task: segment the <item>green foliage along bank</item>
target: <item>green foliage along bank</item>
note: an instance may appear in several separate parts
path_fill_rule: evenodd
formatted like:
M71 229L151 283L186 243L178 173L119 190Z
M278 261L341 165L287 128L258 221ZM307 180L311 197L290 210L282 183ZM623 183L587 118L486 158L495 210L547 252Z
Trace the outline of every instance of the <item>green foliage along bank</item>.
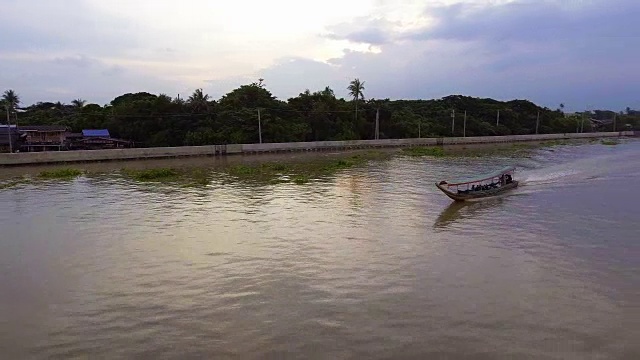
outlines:
M340 155L335 158L320 158L309 161L288 161L247 163L224 166L217 168L165 168L133 169L125 168L121 169L121 174L125 177L135 181L147 183L179 183L194 186L209 185L214 178L224 181L247 181L255 183L267 183L272 184L283 183L304 184L334 175L343 170L364 165L371 161L377 161L391 158L393 154L386 152L369 151L347 156Z
M84 173L80 170L72 168L60 168L62 169L47 170L43 171L38 174L38 178L45 179L72 179L80 176Z
M601 118L597 131L609 131L613 129L612 117L616 117L617 130L640 127L640 112L629 109L621 114L604 111L567 115L559 108L555 110L539 106L527 100L500 101L456 95L432 100L408 100L366 99L365 81L355 79L345 88L349 90L350 99L337 98L330 87L314 92L307 90L287 100L278 99L267 89L262 80L238 87L215 101L199 89L186 99L141 92L120 95L104 106L77 99L70 104L42 102L23 108L16 120L21 125L65 125L75 133L85 129L107 128L114 137L135 141L136 146L149 147L243 143L256 143L260 141L260 126L262 142L286 142L371 139L402 138L458 136L481 136L526 134L541 133L569 133L593 130L589 118ZM6 93L4 103L12 112L19 102L19 98L15 92ZM376 118L379 130L376 134Z

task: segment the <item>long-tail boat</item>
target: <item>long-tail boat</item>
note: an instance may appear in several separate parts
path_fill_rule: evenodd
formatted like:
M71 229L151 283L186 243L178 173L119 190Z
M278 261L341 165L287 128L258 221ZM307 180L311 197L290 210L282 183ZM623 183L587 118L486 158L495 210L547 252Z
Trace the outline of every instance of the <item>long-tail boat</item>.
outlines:
M512 165L487 174L477 176L473 178L450 181L441 181L434 184L450 198L456 201L467 201L482 198L496 196L506 191L517 187L519 182L513 179L515 169Z

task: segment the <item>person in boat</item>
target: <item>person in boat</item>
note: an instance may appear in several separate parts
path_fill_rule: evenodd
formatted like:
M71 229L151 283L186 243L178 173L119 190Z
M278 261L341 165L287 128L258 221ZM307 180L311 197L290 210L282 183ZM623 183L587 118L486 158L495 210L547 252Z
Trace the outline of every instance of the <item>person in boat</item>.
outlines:
M505 183L508 184L512 183L512 178L510 174L506 174L505 176L506 180Z

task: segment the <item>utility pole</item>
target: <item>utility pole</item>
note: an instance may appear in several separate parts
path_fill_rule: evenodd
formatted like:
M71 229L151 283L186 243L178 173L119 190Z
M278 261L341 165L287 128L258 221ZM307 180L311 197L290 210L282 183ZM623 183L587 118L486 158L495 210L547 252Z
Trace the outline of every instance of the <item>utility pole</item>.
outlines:
M613 130L615 133L616 129L616 118L617 114L614 113L613 126Z
M418 136L419 134L418 138L421 138L421 120L418 124Z
M497 114L496 128L498 126L499 126L500 111L498 109Z
M580 133L583 133L584 125L584 120L585 116L583 113L583 116L581 118Z
M451 113L452 121L452 135L454 135L455 125L455 109L453 109Z
M464 113L463 130L463 137L466 137L466 117L467 119L466 109Z
M378 140L379 138L379 113L380 108L377 108L376 114L375 131L375 139Z
M538 134L539 122L540 113L539 110L537 114L536 127L536 132L535 130L536 135Z
M258 119L259 137L259 142L261 145L262 141L261 125L261 121L260 110L258 107Z
M9 147L10 153L13 153L12 133L10 121L10 116L9 107L7 103L5 106L6 109L7 121L8 132L7 133L9 137Z

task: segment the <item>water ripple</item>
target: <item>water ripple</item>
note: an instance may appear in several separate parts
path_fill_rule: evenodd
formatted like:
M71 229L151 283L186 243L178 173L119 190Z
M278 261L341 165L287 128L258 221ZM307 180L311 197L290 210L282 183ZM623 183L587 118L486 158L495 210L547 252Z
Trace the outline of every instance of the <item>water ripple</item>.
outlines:
M83 177L73 181L33 183L0 192L0 268L0 310L8 316L0 320L0 347L7 358L277 358L300 357L345 358L525 358L537 359L630 358L639 353L637 324L628 316L640 295L637 235L640 231L633 200L639 200L623 175L640 173L637 157L638 143L625 143L613 149L592 145L553 147L521 155L447 158L400 158L348 171L309 185L247 185L214 179L208 187L192 189L169 184L139 184L114 175ZM467 175L515 162L521 167L522 186L508 196L470 204L452 203L432 185L440 179Z

